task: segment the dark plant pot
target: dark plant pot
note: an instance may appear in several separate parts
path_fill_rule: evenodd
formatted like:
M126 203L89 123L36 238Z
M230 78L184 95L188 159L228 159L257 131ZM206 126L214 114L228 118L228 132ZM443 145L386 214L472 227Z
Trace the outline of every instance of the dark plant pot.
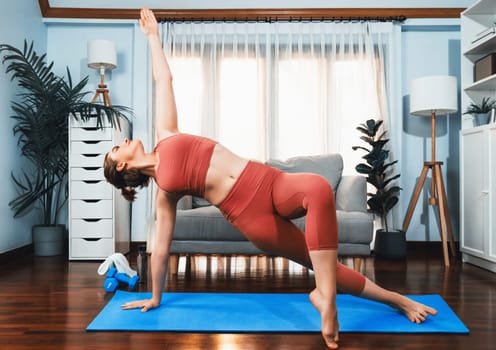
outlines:
M382 258L389 259L405 259L407 254L406 239L405 233L401 230L390 229L388 232L383 229L376 230L375 244L374 248L375 252L375 256Z
M62 255L65 251L66 242L65 227L64 225L54 225L48 226L40 225L36 225L32 227L32 233L34 252L34 256L51 256Z

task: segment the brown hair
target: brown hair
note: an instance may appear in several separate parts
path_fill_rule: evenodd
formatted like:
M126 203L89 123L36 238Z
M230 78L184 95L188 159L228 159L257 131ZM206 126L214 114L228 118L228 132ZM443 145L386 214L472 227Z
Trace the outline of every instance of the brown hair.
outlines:
M120 189L123 196L127 201L132 202L136 199L137 192L135 188L139 187L141 188L147 186L150 180L149 176L142 173L137 169L127 169L120 171L117 170L117 162L113 160L109 157L109 153L107 153L104 160L104 175L107 181L118 189Z

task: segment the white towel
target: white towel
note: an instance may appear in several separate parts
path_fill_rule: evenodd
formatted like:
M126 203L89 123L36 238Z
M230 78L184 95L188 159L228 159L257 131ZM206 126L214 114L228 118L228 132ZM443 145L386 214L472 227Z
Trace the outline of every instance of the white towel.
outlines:
M137 275L137 272L131 268L128 261L124 255L120 253L115 253L106 258L106 260L98 267L98 275L102 275L106 274L111 267L115 266L115 267L119 273L126 273L129 277L133 277Z

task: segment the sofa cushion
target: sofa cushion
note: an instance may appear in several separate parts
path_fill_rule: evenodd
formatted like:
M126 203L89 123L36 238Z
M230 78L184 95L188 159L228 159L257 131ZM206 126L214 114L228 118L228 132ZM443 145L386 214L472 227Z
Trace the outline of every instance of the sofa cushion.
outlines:
M370 214L362 212L348 212L337 209L336 213L338 221L338 238L339 244L344 243L352 243L369 244L372 240L373 224L373 220ZM300 217L291 221L305 233L306 222L305 217Z
M245 237L227 221L217 207L211 205L194 209L184 210L178 210L176 220L174 234L174 240L189 240L212 241L246 241Z
M355 244L360 244L369 245L372 240L373 230L373 216L367 212L347 211L337 210L337 216L339 229L338 230L338 239L340 246L342 243Z
M194 209L178 211L174 234L174 241L193 242L191 241L212 242L212 249L219 249L213 242L243 242L248 240L223 217L219 209L213 206L208 206ZM338 210L337 215L339 230L338 236L339 240L339 244L345 243L352 244L362 244L367 245L372 241L373 221L371 217L368 213L358 212L349 212ZM305 217L300 217L291 221L304 232L305 230Z
M249 241L211 241L187 240L183 241L174 239L171 243L171 253L174 254L229 254L227 255L236 254L250 255L265 254L269 254L261 250L254 245Z
M304 156L299 156L290 158L285 161L272 159L267 161L266 164L290 173L296 173L303 172L319 174L328 180L335 192L337 189L342 175L343 167L343 160L341 154L324 154L326 155Z
M212 204L207 200L203 198L195 196L192 196L192 208L198 208L202 207L211 206Z

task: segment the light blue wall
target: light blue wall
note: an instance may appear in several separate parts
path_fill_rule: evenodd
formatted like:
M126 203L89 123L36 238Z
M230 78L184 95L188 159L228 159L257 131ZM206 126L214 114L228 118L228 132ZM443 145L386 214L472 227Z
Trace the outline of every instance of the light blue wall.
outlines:
M450 20L438 21L419 20L407 22L403 27L402 34L402 87L403 111L399 125L401 125L401 185L403 189L400 198L400 219L398 223L401 226L424 163L431 160L431 118L412 116L409 112L409 103L410 99L409 84L411 80L419 77L433 75L449 75L456 76L460 87L460 29L457 21ZM445 116L437 117L436 160L444 162L442 167L454 233L458 237L459 215L459 146L460 112ZM417 205L407 235L407 240L424 241L440 241L438 214L437 207L428 206L428 199L430 191L431 172L430 171Z
M85 90L89 92L88 99L90 100L100 80L99 71L87 67L87 44L88 40L101 39L110 40L116 44L118 68L106 72L105 80L110 90L112 104L129 106L132 102L133 71L134 31L134 24L118 22L98 23L53 22L47 24L47 59L56 62L54 69L57 74L64 75L67 66L70 71L74 81L79 81L89 75L89 81Z
M48 33L48 58L58 63L56 68L59 74L64 74L66 66L70 69L73 79L78 81L89 75L89 80L86 91L92 92L87 96L90 101L100 81L99 71L87 67L87 41L95 39L103 39L115 42L117 54L117 68L106 72L105 81L109 90L109 94L114 105L121 105L132 108L134 115L132 122L133 138L146 139L147 121L151 108L149 88L149 60L147 42L136 21L51 21L47 23ZM133 203L132 224L132 239L136 241L146 241L146 218L150 207L146 191L141 191L136 202ZM152 145L146 145L148 150L152 150Z
M14 84L10 82L10 78L5 73L5 66L1 64L0 71L0 138L2 157L0 172L0 178L2 182L0 189L0 253L14 249L31 243L31 226L35 219L32 214L18 219L13 219L8 203L15 195L14 187L10 178L11 171L19 169L23 162L19 155L17 144L12 132L13 123L10 117L12 113L9 102L14 98L15 93ZM37 51L46 52L46 28L42 21L38 0L2 1L2 11L0 15L0 43L22 48L24 39L34 41Z

